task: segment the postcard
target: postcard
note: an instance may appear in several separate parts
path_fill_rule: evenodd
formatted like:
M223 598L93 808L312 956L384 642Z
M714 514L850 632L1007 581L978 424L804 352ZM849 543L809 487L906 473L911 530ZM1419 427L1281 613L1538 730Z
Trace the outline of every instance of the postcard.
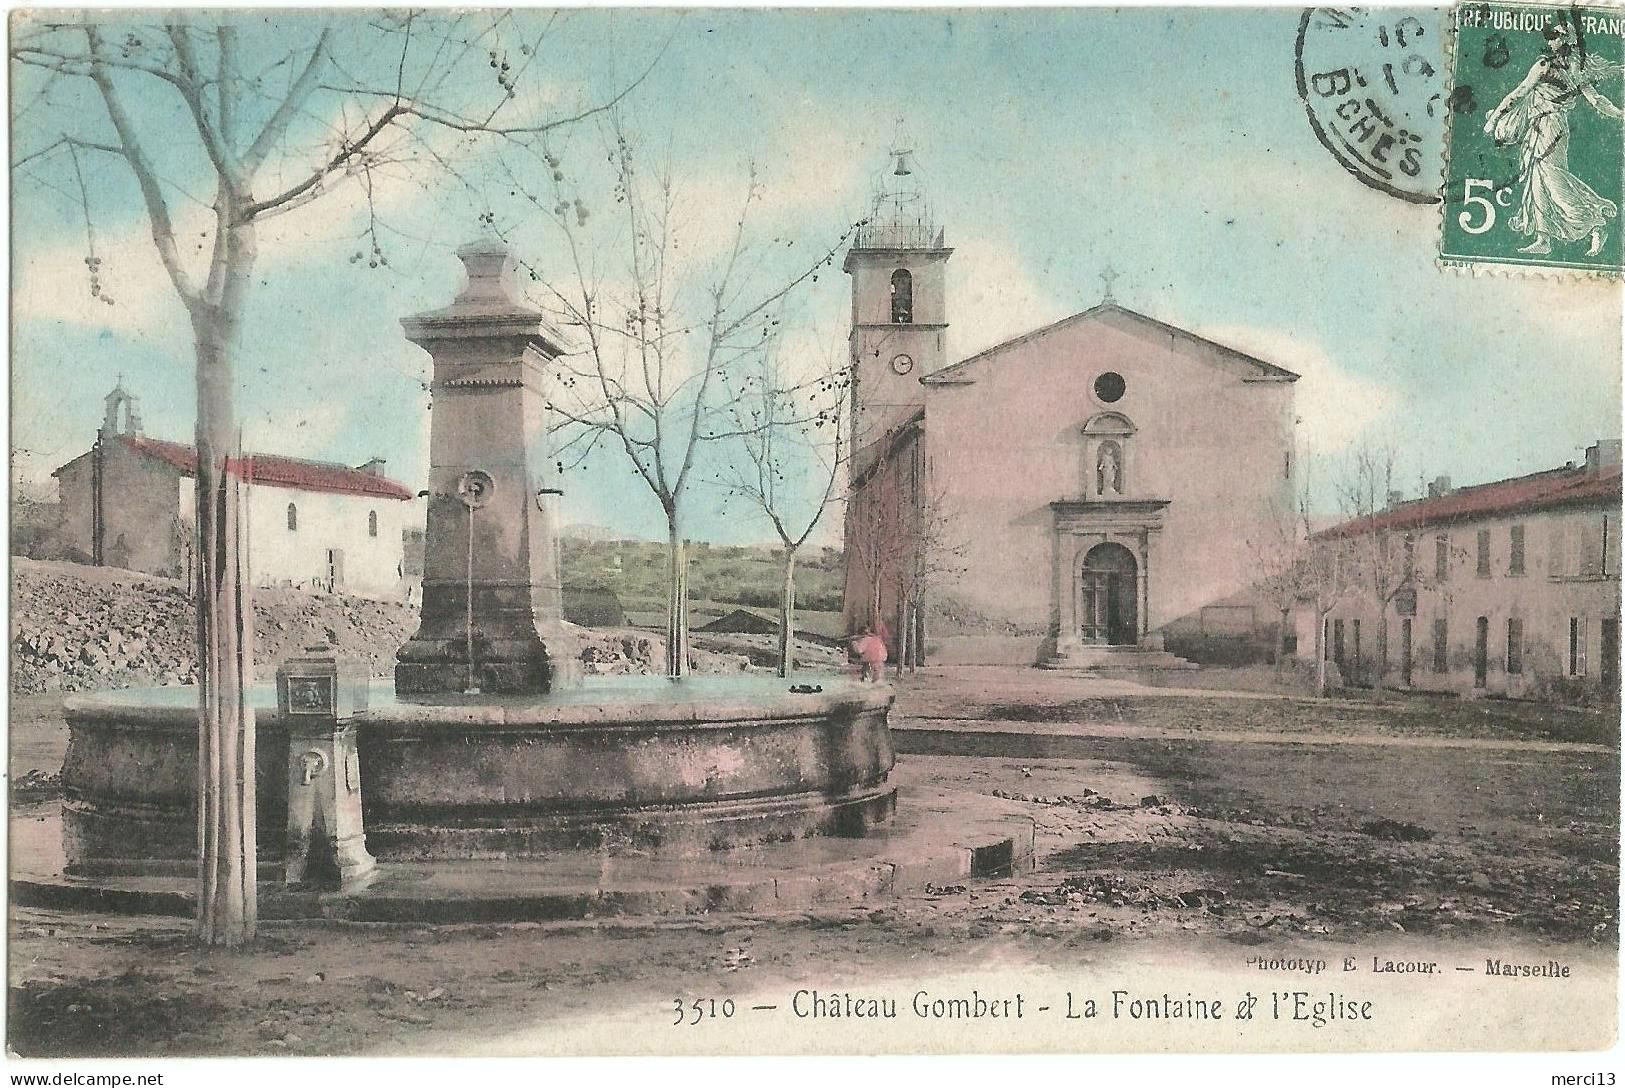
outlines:
M157 1085L173 1058L250 1057L265 1075L352 1076L288 1057L1227 1054L1533 1053L1540 1083L1603 1084L1619 1026L1622 23L1617 6L1518 2L1379 8L27 10L10 17L11 231L8 1072Z

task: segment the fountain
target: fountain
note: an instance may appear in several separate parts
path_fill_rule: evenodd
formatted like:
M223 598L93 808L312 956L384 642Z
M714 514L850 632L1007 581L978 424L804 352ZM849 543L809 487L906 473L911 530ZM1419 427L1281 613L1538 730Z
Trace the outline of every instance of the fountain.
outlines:
M371 680L321 647L279 668L275 690L257 692L258 809L262 913L297 912L301 892L398 904L494 895L534 899L538 888L568 889L539 912L683 908L760 900L764 880L780 902L798 872L803 895L820 883L819 866L842 865L852 878L829 888L863 896L895 884L900 849L914 877L941 879L1022 865L1032 854L1031 821L923 793L915 820L896 821L889 688L832 676L799 686L777 677L581 677L576 639L562 617L557 534L560 488L543 420L550 363L566 350L562 338L512 293L512 260L500 243L480 242L459 249L468 282L451 306L403 320L406 336L433 356L430 477L421 626L398 653L393 682ZM70 740L63 772L61 879L91 884L113 877L181 877L195 866L196 740L194 688L103 692L66 701ZM680 891L679 895L633 894L632 886ZM920 822L930 813L947 821L933 832ZM747 889L732 900L717 888Z

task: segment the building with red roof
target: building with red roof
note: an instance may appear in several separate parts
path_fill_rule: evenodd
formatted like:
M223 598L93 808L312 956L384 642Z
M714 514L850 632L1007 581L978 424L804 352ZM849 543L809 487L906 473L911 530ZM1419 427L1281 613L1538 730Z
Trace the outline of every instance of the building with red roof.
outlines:
M1567 700L1619 698L1621 442L1602 440L1587 450L1584 463L1456 489L1445 476L1431 482L1424 497L1404 502L1394 495L1384 508L1323 530L1312 539L1316 547L1336 550L1348 575L1338 603L1326 616L1319 643L1346 683ZM1314 660L1315 610L1305 609L1298 617L1298 651ZM1379 609L1369 567L1386 561L1392 598Z
M421 531L422 513L412 489L384 475L381 458L357 466L257 453L246 455L240 468L248 483L248 549L250 569L258 583L388 598L406 595L410 581L404 562L404 534ZM60 496L59 550L80 561L176 577L189 576L197 454L194 447L143 435L137 399L119 385L106 397L104 421L93 448L54 470Z

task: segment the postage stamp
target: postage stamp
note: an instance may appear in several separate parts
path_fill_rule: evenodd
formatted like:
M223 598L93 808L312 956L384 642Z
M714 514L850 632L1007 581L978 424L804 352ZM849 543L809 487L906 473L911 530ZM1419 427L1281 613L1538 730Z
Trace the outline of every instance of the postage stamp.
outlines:
M1299 24L1295 53L1297 91L1318 141L1362 184L1413 203L1435 203L1439 199L1436 173L1432 169L1442 139L1445 118L1440 21L1436 12L1388 9L1314 8L1305 10Z
M1581 269L1618 275L1622 266L1618 216L1622 191L1622 48L1625 14L1616 8L1511 4L1468 4L1454 10L1450 29L1453 64L1449 96L1450 116L1440 256L1447 262Z

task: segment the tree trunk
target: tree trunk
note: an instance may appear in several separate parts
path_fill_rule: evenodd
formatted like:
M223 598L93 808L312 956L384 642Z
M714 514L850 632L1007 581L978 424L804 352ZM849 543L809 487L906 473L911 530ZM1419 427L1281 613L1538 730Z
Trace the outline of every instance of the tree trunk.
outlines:
M778 676L787 678L794 670L794 622L795 592L794 577L796 554L794 549L786 546L784 554L779 615L778 652Z
M1317 608L1317 618L1315 638L1316 672L1316 695L1323 698L1326 694L1327 686L1326 653L1325 636L1326 618L1329 613L1322 613Z
M1378 668L1375 686L1379 691L1388 686L1386 682L1388 663L1388 635L1386 621L1386 601L1379 606L1377 622L1377 648Z
M232 359L240 314L241 291L252 266L252 237L234 244L227 258L227 284L219 303L201 299L192 306L197 365L195 598L197 613L199 712L198 761L198 937L208 945L238 946L254 939L257 913L256 884L255 717L246 693L252 682L252 581L247 567L245 482L234 409L234 373Z
M682 677L689 672L689 638L687 608L687 568L685 543L680 534L675 519L668 515L668 590L666 636L666 675L673 678Z
M1288 626L1290 622L1290 608L1281 608L1278 626L1275 655L1275 676L1278 683L1282 680L1284 675Z

